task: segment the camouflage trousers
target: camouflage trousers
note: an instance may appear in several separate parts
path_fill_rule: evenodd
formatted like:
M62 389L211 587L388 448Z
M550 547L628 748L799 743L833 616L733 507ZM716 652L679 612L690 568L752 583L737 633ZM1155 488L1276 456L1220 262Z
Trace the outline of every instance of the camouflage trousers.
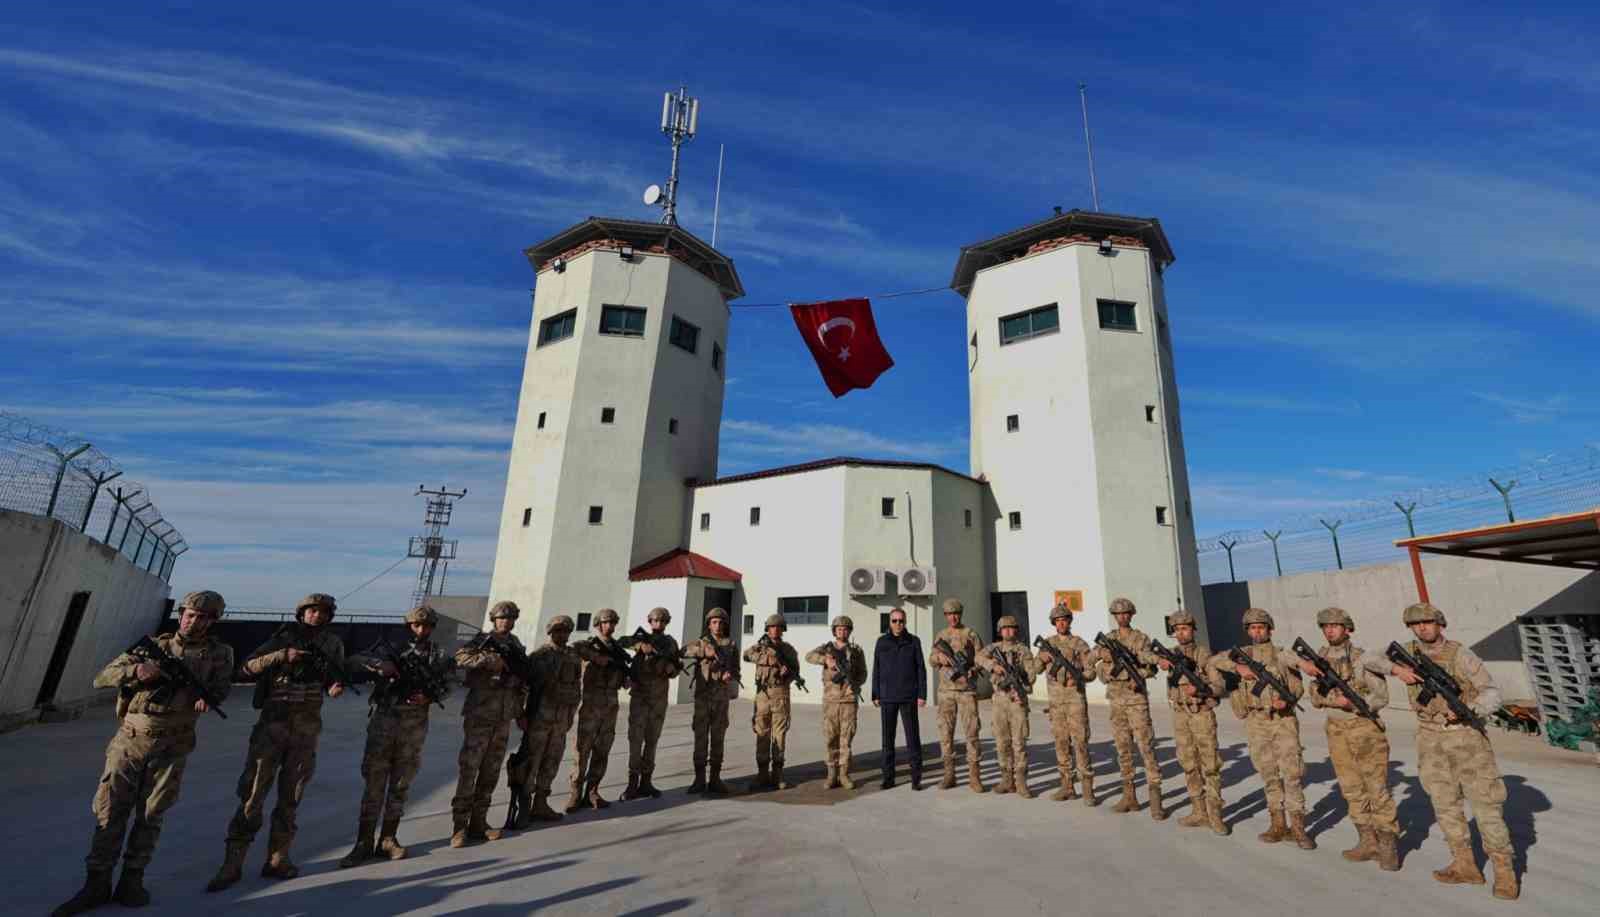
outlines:
M629 759L628 767L630 777L650 778L655 768L655 756L667 709L666 696L654 697L635 690L630 698L628 727Z
M227 828L227 844L248 847L261 827L266 798L276 782L277 798L271 817L269 851L286 851L296 832L298 808L315 769L317 746L321 729L320 706L285 706L268 703L251 733L246 762L236 788L240 803Z
M853 701L826 701L823 710L822 728L826 765L830 769L837 768L848 772L852 759L851 747L857 730L859 705Z
M86 863L89 870L113 870L120 854L127 868L142 869L150 863L161 831L165 813L177 801L186 760L197 742L193 726L182 726L165 733L157 723L123 723L108 745L104 770L91 806L96 822ZM131 833L126 830L130 814L134 818Z
M1282 811L1289 816L1304 814L1305 806L1302 779L1304 769L1298 719L1292 715L1271 715L1264 710L1252 711L1246 722L1249 757L1263 781L1268 812Z
M525 786L530 784L526 780L531 776L531 788L535 793L549 794L565 750L567 735L573 724L578 705L548 701L541 704L534 719L529 724L529 756L526 764L527 776L521 775ZM614 734L614 711L611 728Z
M726 731L729 725L729 701L726 695L719 690L714 694L696 695L692 722L693 738L693 764L696 769L706 766L708 762L713 769L721 768L724 758L724 743Z
M1202 795L1216 803L1221 804L1220 756L1218 745L1218 727L1214 709L1202 709L1196 712L1176 706L1172 711L1174 739L1178 760L1184 771L1192 804L1197 803Z
M498 782L509 738L511 721L497 718L468 718L463 721L463 744L458 757L458 781L456 791L451 801L452 818L457 823L486 819L492 796Z
M790 695L788 689L770 688L758 692L755 697L752 721L752 726L756 739L756 759L758 768L764 768L775 761L780 767L785 757L786 739L790 723Z
M1148 703L1142 699L1135 702L1111 703L1109 710L1115 748L1117 753L1120 777L1127 783L1135 778L1135 751L1142 761L1147 785L1152 793L1160 793L1161 777L1153 748L1154 732Z
M1387 736L1376 724L1361 716L1327 720L1325 726L1331 761L1343 795L1346 800L1351 821L1358 826L1369 826L1377 830L1398 834L1397 807L1388 784L1390 748Z
M393 824L401 820L411 784L420 767L422 752L429 726L428 707L420 705L398 705L385 710L376 708L369 717L365 747L361 766L364 788L359 811L359 822Z
M590 785L598 786L607 771L608 760L615 736L619 705L616 694L612 692L608 697L585 697L577 715L577 726L570 780L571 792L580 794Z
M1489 740L1470 727L1440 729L1423 725L1417 732L1419 780L1430 799L1443 834L1453 849L1470 845L1470 833L1463 803L1470 800L1486 853L1512 850L1512 843L1503 815L1506 790Z
M1057 766L1063 780L1070 783L1078 779L1077 775L1081 774L1086 778L1093 774L1089 754L1090 728L1086 701L1079 695L1066 699L1060 699L1050 704L1048 712L1054 743Z
M954 758L955 734L958 718L966 723L964 734L967 759L970 764L975 765L981 761L979 741L981 725L977 701L974 693L969 691L963 692L945 689L939 692L937 704L937 720L939 729L941 753L946 765L953 766Z
M991 713L995 745L1002 781L1008 781L1014 770L1025 771L1027 759L1026 745L1030 734L1028 708L1025 702L1020 703L997 691L993 697Z

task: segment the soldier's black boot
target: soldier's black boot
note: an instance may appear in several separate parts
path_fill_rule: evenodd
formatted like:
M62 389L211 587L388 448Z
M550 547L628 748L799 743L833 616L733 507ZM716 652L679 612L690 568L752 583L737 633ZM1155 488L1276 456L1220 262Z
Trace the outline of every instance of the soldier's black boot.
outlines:
M729 790L720 777L720 763L711 766L709 770L709 777L707 781L705 791L707 795L718 796L728 795Z
M651 798L659 798L662 794L660 790L653 786L651 779L651 773L647 772L642 774L640 778L639 793L640 796Z
M118 903L126 907L135 908L147 906L151 901L151 897L143 884L144 869L124 867L113 896Z
M639 793L640 777L638 773L630 773L627 786L620 798L624 801L628 801L640 798L643 794Z
M63 903L52 912L52 917L67 917L85 912L110 901L112 896L111 870L88 869L85 884L74 897Z
M706 784L705 778L706 766L702 763L698 763L694 765L694 778L691 784L686 791L691 794L700 794L705 792Z
M218 871L206 886L206 892L217 892L232 886L240 880L242 873L242 867L248 848L245 844L230 843L225 845L225 859Z
M782 758L775 758L772 763L771 775L769 782L769 787L774 790L782 790L789 789L792 785L784 781L783 774L784 763Z
M338 862L339 868L350 868L360 865L372 857L374 852L374 843L373 836L376 826L374 822L366 820L361 820L358 825L358 833L353 850Z

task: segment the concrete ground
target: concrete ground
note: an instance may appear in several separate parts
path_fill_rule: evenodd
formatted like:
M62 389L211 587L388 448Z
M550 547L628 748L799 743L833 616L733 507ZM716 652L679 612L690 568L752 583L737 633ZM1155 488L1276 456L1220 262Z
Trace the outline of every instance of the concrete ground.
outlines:
M1347 915L1351 913L1592 915L1600 890L1592 858L1600 812L1600 774L1591 755L1555 750L1539 739L1491 731L1509 792L1507 815L1525 872L1523 900L1512 904L1492 900L1487 887L1442 887L1428 875L1449 858L1416 775L1414 722L1404 713L1389 716L1406 862L1398 875L1343 861L1337 852L1355 838L1329 767L1319 713L1305 716L1309 821L1321 847L1313 853L1255 840L1268 821L1238 720L1222 711L1223 778L1232 837L1098 808L1046 800L1057 782L1046 722L1033 713L1030 784L1040 799L952 791L876 788L877 710L863 708L854 794L821 790L820 708L797 706L789 746L801 785L787 792L706 800L682 792L690 779L690 709L672 708L662 740L657 784L667 793L658 800L626 803L476 847L449 849L449 806L460 739L459 699L447 714L435 710L426 755L400 834L411 858L340 871L335 865L352 843L366 707L358 697L328 702L316 778L307 792L294 852L304 874L288 883L257 878L266 831L251 852L244 881L214 896L201 890L217 865L252 716L246 692L235 692L228 721L209 716L147 878L156 914L319 915L594 913L1016 914L1053 912L1084 905L1121 917L1230 909L1239 914ZM88 809L113 723L108 707L81 720L0 734L0 772L6 792L9 855L0 859L7 914L43 914L77 890L92 822ZM728 738L730 774L742 782L754 768L746 701L736 706ZM1103 796L1112 791L1115 768L1105 707L1093 709L1094 757ZM1186 815L1185 794L1171 741L1158 741L1168 805ZM614 799L626 779L625 707L604 792ZM931 773L937 775L934 721L927 710L920 721ZM1170 735L1164 705L1154 712L1158 735ZM985 727L986 774L992 785L994 765ZM504 817L504 789L490 818Z

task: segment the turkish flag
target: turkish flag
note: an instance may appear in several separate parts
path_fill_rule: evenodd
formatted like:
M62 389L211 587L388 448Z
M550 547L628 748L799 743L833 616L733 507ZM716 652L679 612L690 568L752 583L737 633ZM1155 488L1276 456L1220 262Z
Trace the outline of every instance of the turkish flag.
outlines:
M877 332L869 300L863 298L816 303L791 305L791 309L796 325L813 356L827 386L836 398L853 389L870 387L880 375L894 365Z

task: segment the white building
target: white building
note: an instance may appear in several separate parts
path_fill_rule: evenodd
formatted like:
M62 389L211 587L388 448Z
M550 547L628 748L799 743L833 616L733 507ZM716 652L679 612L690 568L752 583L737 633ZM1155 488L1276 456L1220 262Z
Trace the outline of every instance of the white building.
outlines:
M869 650L892 607L903 607L925 645L942 624L938 606L950 596L965 603L968 622L988 636L1002 614L1015 614L1033 635L1047 633L1050 607L1065 600L1078 612L1075 631L1087 639L1106 627L1108 600L1126 594L1143 609L1137 624L1159 634L1162 614L1183 605L1204 621L1161 275L1173 255L1157 221L1074 211L963 249L951 285L968 298L972 476L924 463L836 458L718 479L715 474L729 300L744 295L732 262L677 226L593 218L525 251L539 277L490 600L512 599L526 611L518 631L537 643L550 616L570 613L586 628L593 610L614 606L630 633L656 604L672 609L674 636L693 639L706 609L725 606L742 636L759 635L764 617L780 609L790 620L789 640L803 652L827 639L830 618L849 613ZM819 671L810 671L803 700L820 701Z

